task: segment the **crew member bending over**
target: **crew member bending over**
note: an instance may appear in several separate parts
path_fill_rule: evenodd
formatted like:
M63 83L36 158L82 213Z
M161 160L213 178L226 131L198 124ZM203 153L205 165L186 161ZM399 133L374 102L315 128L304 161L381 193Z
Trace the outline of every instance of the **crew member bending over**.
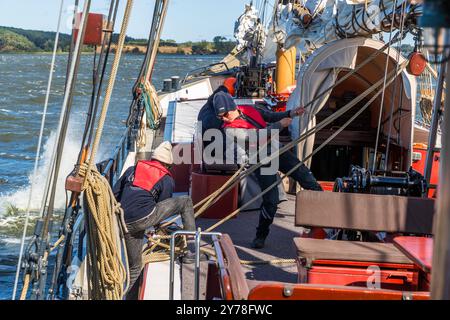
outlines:
M234 97L235 93L235 87L237 79L233 77L225 79L223 85L219 86L208 99L204 106L203 106L199 112L197 120L202 122L203 129L202 134L204 134L206 130L211 128L215 128L219 129L222 125L222 121L217 118L213 104L214 97L219 93L227 93Z
M236 106L232 97L228 94L220 92L215 95L213 102L217 118L222 122L222 129L232 128L239 129L276 129L280 130L287 127L291 124L293 118L301 115L305 112L304 108L300 107L290 111L282 113L278 113L249 106ZM273 222L277 209L279 201L278 188L273 188L263 196L263 207L259 219L259 224L257 228L256 237L252 243L252 247L257 248L263 248L268 235L270 226ZM309 190L323 191L320 185L316 180L311 171L302 163L290 176L300 184L302 188ZM289 150L279 156L279 171L286 174L295 166L300 163L299 159ZM261 189L265 190L277 180L277 175L262 175L261 168L255 171Z
M159 147L155 149L151 161L139 161L136 166L129 168L115 185L113 190L116 198L121 204L124 211L125 220L128 231L125 237L130 273L130 288L126 296L126 300L138 300L139 283L138 279L142 270L142 252L144 235L146 230L159 224L171 216L181 215L184 230L195 231L195 222L193 206L191 198L187 196L172 198L174 186L174 181L169 171L169 167L173 164L172 145L168 142L163 142ZM188 246L189 252L183 258L183 263L194 263L193 240L188 240Z

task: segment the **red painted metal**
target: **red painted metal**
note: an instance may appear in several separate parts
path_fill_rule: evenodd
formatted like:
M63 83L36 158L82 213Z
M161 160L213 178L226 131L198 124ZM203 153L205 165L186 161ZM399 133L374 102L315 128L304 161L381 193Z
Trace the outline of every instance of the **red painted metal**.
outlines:
M291 93L287 92L285 93L278 94L276 93L272 93L268 95L266 99L270 102L272 111L277 112L286 112L287 102Z
M175 182L174 191L180 193L185 193L189 192L191 180L191 176L193 169L194 158L193 143L187 144L173 144L173 150L174 154L177 158L182 159L188 163L183 163L174 165L170 170ZM186 159L184 156L184 150L190 150L190 155L186 155Z
M319 183L324 191L327 191L332 192L334 187L334 182L323 181L319 181Z
M221 175L207 174L192 172L192 181L191 196L194 204L198 203L224 185L231 177L227 175ZM213 205L201 216L202 218L217 219L222 219L234 211L238 208L238 187L237 185Z
M275 283L262 283L253 288L249 293L248 300L404 300L404 293L401 291L379 290L372 290L364 288L349 287L349 288L336 287L326 286L308 286L299 284L295 285L273 282ZM410 297L414 300L429 300L430 296L428 292L413 292ZM289 291L289 296L285 293Z
M407 292L379 289L370 289L363 287L349 287L326 285L321 285L299 284L265 281L251 281L247 280L248 292L243 298L250 300L404 300L406 296L414 300L430 300L429 292ZM245 277L232 242L221 239L220 245L215 245L215 249L217 258L216 264L208 274L208 283L212 280L211 286L215 287L216 295L206 297L212 298L217 296L217 280L222 288L222 294L221 298L225 300L231 300L240 294L233 291L233 287L242 290L245 284L238 285L233 282ZM386 266L393 267L402 266L404 265L386 264ZM223 234L225 240L229 239L229 235ZM329 263L326 261L317 261L320 263ZM363 263L355 262L355 266Z
M420 76L425 70L427 63L425 56L422 53L418 52L413 52L409 57L408 72L413 75L416 76Z
M373 266L377 268L380 272L375 276L379 277L381 289L397 290L416 291L419 289L419 270L413 265L377 263L354 261L315 260L311 266L306 266L304 261L298 261L299 279L299 283L315 284L320 285L355 286L360 287L367 287L368 283L371 283L375 277Z
M170 170L175 182L174 191L175 192L180 193L184 193L189 192L190 182L192 169L192 165L182 164L181 164L173 166Z
M408 237L402 236L394 239L394 243L396 247L412 260L420 269L426 273L430 273L432 269L433 249L433 239L424 237Z
M143 274L144 275L137 280L140 281L138 300L144 300L145 296L146 284L147 281L146 280L149 275L149 274L148 270L149 266L148 264L144 266Z
M420 154L420 159L413 161L412 165L413 169L424 175L427 153L427 146L415 144L413 150L415 153ZM431 179L430 183L433 185L438 185L439 176L439 172L440 152L436 152L434 155L431 175ZM436 188L430 188L429 197L432 198L436 198Z
M101 45L103 38L103 28L105 19L104 15L100 14L93 13L89 13L87 23L85 35L83 43L86 45ZM76 16L74 30L74 41L76 41L78 35L79 27L81 23L82 13L78 13Z

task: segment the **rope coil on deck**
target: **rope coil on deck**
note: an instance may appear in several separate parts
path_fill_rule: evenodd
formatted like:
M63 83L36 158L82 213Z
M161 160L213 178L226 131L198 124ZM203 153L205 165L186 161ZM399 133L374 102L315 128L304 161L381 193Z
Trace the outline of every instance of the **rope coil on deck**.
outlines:
M127 289L124 287L124 283L129 279L127 266L122 262L121 240L123 245L123 232L127 232L123 220L123 211L119 204L116 200L107 180L96 169L92 169L90 175L86 180L86 188L84 191L84 195L86 206L86 221L88 226L88 249L87 251L88 265L92 270L92 277L89 282L90 298L95 299L121 300ZM87 170L87 166L85 163L80 169L80 176L85 177Z

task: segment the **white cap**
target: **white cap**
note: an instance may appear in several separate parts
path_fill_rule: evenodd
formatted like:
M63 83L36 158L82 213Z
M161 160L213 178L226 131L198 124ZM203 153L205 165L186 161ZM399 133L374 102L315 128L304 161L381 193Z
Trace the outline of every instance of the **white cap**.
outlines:
M172 145L169 141L165 141L157 147L154 151L152 156L152 160L156 160L168 165L172 165L173 164Z

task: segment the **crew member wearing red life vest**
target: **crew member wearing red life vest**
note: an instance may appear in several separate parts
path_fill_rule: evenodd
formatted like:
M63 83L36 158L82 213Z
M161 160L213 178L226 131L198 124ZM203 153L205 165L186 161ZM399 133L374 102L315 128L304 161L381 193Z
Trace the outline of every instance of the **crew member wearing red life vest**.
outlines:
M217 117L223 121L223 129L276 129L280 130L287 127L291 124L293 117L302 115L305 111L302 107L295 109L290 112L280 114L250 106L237 106L230 95L219 93L214 99L214 105ZM252 247L259 249L264 247L266 239L269 233L270 226L273 222L277 209L279 201L278 188L273 188L263 196L263 204L257 229L256 236L252 243ZM319 183L318 183L310 170L302 163L290 176L300 184L302 188L310 190L323 191ZM279 156L279 171L285 174L301 162L297 158L292 152L288 151ZM262 175L260 168L255 172L261 188L263 191L273 184L277 179L277 175Z
M195 222L193 206L191 198L186 196L173 198L174 181L168 168L173 164L172 145L167 141L154 150L151 161L139 161L136 166L129 168L114 186L113 191L116 198L121 204L123 209L128 232L125 236L130 272L130 289L126 295L126 300L136 300L138 296L139 283L138 279L142 269L142 249L144 236L146 230L159 224L171 216L181 215L184 230L195 231ZM193 241L188 241L188 248L190 252L183 257L185 263L194 263Z

